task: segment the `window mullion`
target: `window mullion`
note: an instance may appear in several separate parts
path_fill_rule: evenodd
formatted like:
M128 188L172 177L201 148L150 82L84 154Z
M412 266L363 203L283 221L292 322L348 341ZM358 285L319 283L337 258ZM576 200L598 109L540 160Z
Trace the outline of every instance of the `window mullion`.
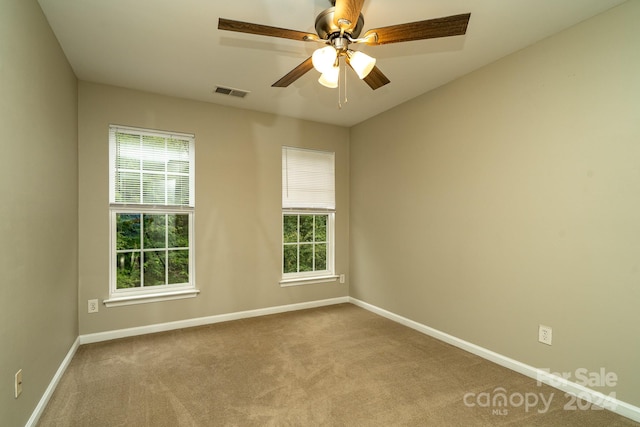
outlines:
M139 197L140 203L145 203L144 196L144 174L143 163L142 159L140 159L139 164L139 190L140 192ZM139 145L138 149L141 156L142 153L143 147L143 139L142 135L139 135Z
M312 267L313 271L316 271L316 219L316 215L313 215L312 228L313 226L312 233Z
M144 218L146 214L142 213L140 215L140 271L141 279L140 277L141 288L145 288L144 279L144 272L145 256L144 235L145 231L144 222Z
M165 214L165 276L164 283L168 285L169 283L168 277L169 267L169 252L168 247L169 249L168 243L169 245L168 238L169 229L168 218L169 214Z
M164 138L164 171L164 202L166 206L168 203L168 184L167 186L168 178L168 143L167 138Z
M301 243L300 239L301 235L300 218L300 215L298 213L297 218L297 244L296 246L297 250L297 254L296 259L297 263L296 272L299 273L300 271L300 256L301 252L300 249Z

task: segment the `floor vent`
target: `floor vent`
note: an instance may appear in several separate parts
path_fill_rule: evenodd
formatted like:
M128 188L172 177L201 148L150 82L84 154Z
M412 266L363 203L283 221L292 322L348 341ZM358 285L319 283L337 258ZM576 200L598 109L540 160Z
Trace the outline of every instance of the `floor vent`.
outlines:
M214 91L214 93L238 97L243 98L250 92L237 89L230 88L219 86L217 86Z

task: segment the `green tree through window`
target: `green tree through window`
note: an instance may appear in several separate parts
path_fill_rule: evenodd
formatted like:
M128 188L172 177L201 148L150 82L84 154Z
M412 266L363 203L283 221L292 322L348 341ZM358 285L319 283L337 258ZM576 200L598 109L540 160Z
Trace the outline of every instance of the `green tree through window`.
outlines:
M189 279L189 214L142 214L116 213L117 231L117 255L116 260L117 266L117 289L188 283Z
M328 214L315 214L311 215L293 214L283 214L283 273L288 273L311 272L327 270L327 226Z

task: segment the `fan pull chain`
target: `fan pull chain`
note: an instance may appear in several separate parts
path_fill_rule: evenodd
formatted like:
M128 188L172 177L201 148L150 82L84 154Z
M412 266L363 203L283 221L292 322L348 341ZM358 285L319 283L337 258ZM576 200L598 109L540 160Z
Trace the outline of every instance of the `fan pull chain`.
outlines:
M338 96L338 109L342 109L341 96L341 86L342 80L340 77L340 73L338 73L338 92L337 90ZM339 68L341 66L341 62L339 57L338 62L339 60L338 64Z
M344 69L344 102L345 104L348 103L347 90L348 86L347 77L347 71L346 60L345 63L343 67Z
M339 67L342 67L344 71L343 78L340 78L340 73L338 80L338 109L342 109L343 103L345 104L348 103L347 90L347 70L346 63L342 63L342 61L339 62ZM342 93L341 88L343 79L344 81L344 98L341 97Z

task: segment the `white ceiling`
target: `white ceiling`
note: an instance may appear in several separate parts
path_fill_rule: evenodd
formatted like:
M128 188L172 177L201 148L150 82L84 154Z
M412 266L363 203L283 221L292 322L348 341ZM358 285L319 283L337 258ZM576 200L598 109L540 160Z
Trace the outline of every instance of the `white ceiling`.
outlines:
M363 8L364 30L380 27L470 12L471 16L466 35L377 46L351 45L377 58L377 66L392 81L374 92L350 70L346 84L348 102L338 109L338 90L324 88L317 81L318 73L313 69L287 88L272 88L272 84L311 55L320 44L217 30L218 17L314 33L315 16L332 5L326 0L38 0L78 79L207 102L346 126L351 126L404 102L619 4L625 0L366 0ZM250 91L244 99L212 93L217 85Z

